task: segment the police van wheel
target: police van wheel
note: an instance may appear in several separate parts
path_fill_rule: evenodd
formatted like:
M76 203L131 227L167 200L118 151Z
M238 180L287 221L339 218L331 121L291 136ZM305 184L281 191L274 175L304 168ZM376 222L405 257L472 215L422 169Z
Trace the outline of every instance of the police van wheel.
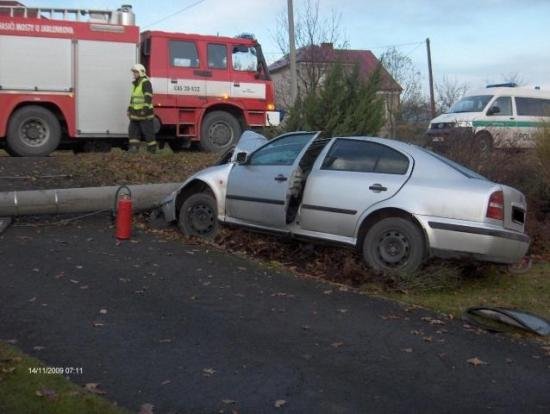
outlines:
M487 132L479 132L475 137L475 146L481 154L486 154L491 152L493 148L493 139L491 135Z
M59 122L55 115L50 111L42 107L33 105L21 108L14 113L11 118L9 123L7 137L7 142L10 152L18 156L47 156L57 148L60 142L61 136L61 127Z
M235 144L241 133L241 127L238 120L234 116L227 112L223 111L212 111L205 116L201 130L201 137L200 144L202 149L206 151L219 153L225 151Z

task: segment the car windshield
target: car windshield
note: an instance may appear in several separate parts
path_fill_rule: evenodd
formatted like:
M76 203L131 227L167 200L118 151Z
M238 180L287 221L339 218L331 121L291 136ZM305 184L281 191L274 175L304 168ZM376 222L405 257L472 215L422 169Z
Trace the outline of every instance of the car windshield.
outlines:
M448 113L453 113L476 112L482 112L486 106L493 96L491 95L480 95L478 96L470 96L462 98L462 99L454 104L450 109Z
M487 181L487 178L466 167L463 166L441 155L426 149L427 148L418 147L418 148L436 158L440 161L469 178L483 180Z

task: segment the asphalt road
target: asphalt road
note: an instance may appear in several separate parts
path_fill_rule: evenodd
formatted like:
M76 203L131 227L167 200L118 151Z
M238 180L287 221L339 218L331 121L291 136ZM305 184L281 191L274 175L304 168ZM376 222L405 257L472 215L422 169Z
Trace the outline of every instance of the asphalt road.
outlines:
M507 338L470 332L458 321L443 320L444 325L429 321L436 316L420 310L409 310L391 302L362 295L311 279L303 279L233 256L139 232L133 241L116 245L108 217L102 216L65 226L31 227L12 227L0 237L1 272L0 307L0 339L17 340L17 346L51 366L83 367L83 374L70 377L75 383L99 382L111 400L136 411L144 402L155 405L155 413L274 412L315 413L414 412L550 412L550 360L535 344L514 342ZM475 367L466 361L474 356L488 364ZM279 408L274 407L278 399L286 402Z
M550 360L537 344L465 329L462 322L443 319L431 313L360 294L312 279L305 279L228 254L161 238L154 234L137 230L133 242L116 243L108 216L97 216L62 226L41 226L51 218L21 220L0 236L0 339L8 340L51 366L82 368L83 374L70 376L75 383L100 383L108 398L136 412L143 403L154 404L156 413L261 413L483 412L550 413ZM68 177L44 177L64 174L53 159L17 159L0 157L0 191L35 188L52 188L77 185ZM475 357L484 363L476 367L466 361Z

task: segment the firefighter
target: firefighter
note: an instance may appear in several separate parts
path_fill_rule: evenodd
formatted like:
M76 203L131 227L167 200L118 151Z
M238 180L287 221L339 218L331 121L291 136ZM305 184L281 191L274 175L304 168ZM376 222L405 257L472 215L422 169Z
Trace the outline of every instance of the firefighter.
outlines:
M128 116L130 120L129 127L129 151L134 153L139 151L139 146L142 139L146 140L147 150L152 153L157 152L157 144L154 131L154 115L152 99L153 99L153 92L151 82L147 77L145 67L140 64L136 64L131 68L134 79L132 83L130 103L128 110Z

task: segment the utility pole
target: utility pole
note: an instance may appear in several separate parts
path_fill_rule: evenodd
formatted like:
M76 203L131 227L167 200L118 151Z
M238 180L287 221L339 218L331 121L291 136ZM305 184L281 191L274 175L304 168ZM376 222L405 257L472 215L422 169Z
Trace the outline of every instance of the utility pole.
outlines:
M432 66L431 55L430 40L428 37L426 40L427 53L428 63L429 78L430 94L430 99L431 115L432 119L435 118L436 114L435 104L434 89Z
M294 104L297 98L298 91L297 82L296 50L295 43L295 31L293 11L293 0L288 0L288 13L289 35L289 50L290 66L291 88L291 96L292 104Z

